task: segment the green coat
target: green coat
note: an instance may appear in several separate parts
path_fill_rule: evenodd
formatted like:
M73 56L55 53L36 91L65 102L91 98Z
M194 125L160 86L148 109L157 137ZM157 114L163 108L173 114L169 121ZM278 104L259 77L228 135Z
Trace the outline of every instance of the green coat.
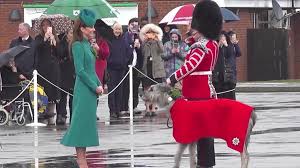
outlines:
M97 98L96 89L100 84L100 83L95 71L95 57L92 52L92 49L88 41L85 38L82 42L77 41L72 44L72 50L76 74L76 78L74 90L74 94L72 107L73 109L72 115L71 124L69 128L60 143L66 146L77 147L81 147L98 146L99 144L97 125L96 121L97 119L96 115L97 105Z

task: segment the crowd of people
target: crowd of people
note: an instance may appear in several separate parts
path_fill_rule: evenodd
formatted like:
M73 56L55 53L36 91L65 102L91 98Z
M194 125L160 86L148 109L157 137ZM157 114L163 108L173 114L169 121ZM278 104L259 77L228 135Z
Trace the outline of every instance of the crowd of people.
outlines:
M208 54L201 49L197 50L199 44L209 44L217 54L209 65L215 68L209 68L212 72L212 84L216 92L226 92L217 97L236 99L234 90L237 80L236 58L241 56L241 51L239 47L236 33L232 31L228 32L223 31L219 36L217 29L213 35L205 32L196 21L202 17L200 11L195 22L191 23L191 28L186 34L182 34L175 26L164 25L162 28L155 24L147 23L145 19L131 18L127 26L127 30L123 30L122 24L115 22L110 29L105 29L97 24L92 12L88 10L83 10L74 24L74 29L62 34L57 34L50 20L45 19L41 22L39 34L34 38L30 36L30 26L24 22L20 24L18 30L19 37L11 41L10 47L23 45L31 47L14 60L9 61L7 65L1 67L2 84L17 84L22 80L31 79L33 70L37 69L38 73L57 86L74 95L73 97L64 92L59 90L39 76L38 82L44 89L48 97L48 104L46 112L39 114L39 119L49 125L65 125L67 117L67 102L69 102L70 128L64 137L61 143L67 146L76 146L78 165L86 165L85 152L87 146L95 146L99 145L97 132L92 130L96 130L96 121L97 97L103 93L106 85L109 92L114 90L108 97L108 102L110 118L115 119L128 115L129 81L128 77L117 87L128 71L128 65L132 64L134 52L137 56L135 68L133 72L133 102L134 112L138 112L137 108L139 101L139 88L141 84L144 91L156 82L160 83L165 82L172 84L186 77L185 73L198 66L197 62L201 63L203 55ZM200 165L203 159L212 166L214 165L214 147L212 138L207 138L198 141L198 158ZM183 89L183 93L193 99L198 99L201 91L200 98L206 99L211 96L211 93L202 92L203 88L186 82ZM145 116L155 116L154 112L150 112L149 107L145 107ZM190 76L185 79L191 82L197 78ZM78 136L89 138L84 140L76 140ZM83 111L92 113L88 115L82 113ZM82 124L84 126L87 131L83 131ZM185 57L196 57L190 59ZM191 91L192 87L196 90ZM203 65L208 64L206 61Z
M131 63L133 58L133 51L137 52L137 62L135 67L153 80L144 76L134 69L133 80L133 105L135 113L139 113L141 109L137 109L139 101L139 88L142 83L143 90L147 90L155 81L159 83L163 82L182 65L189 49L189 37L191 30L184 34L174 25L163 25L147 24L145 19L131 18L127 26L127 30L123 30L123 26L116 22L111 27L111 29L101 30L101 26L96 27L96 31L91 33L88 40L96 55L96 59L95 68L97 75L103 86L107 86L109 92L113 90L121 81L121 80L128 71L128 67ZM58 35L52 25L50 20L45 19L41 22L40 29L40 33L34 38L30 36L30 26L26 23L20 23L18 31L19 37L13 40L10 45L10 48L18 45L25 45L31 48L24 52L21 57L17 57L1 68L3 84L16 84L22 80L31 79L33 69L36 69L42 76L69 93L73 93L75 78L74 63L72 57L71 46L73 39L73 30ZM242 55L238 44L237 35L233 31L227 32L223 31L218 39L220 51L215 69L213 75L213 83L218 93L232 89L231 92L221 94L220 97L227 97L235 99L234 89L237 81L236 58ZM67 113L66 106L69 101L70 121L72 116L72 97L64 92L59 90L43 79L39 78L38 83L43 86L49 100L46 114L39 114L39 119L48 124L64 125L66 123ZM129 81L128 77L108 97L108 102L111 118L118 118L124 116L129 116L128 108L129 90ZM152 116L156 113L150 113L148 107L146 107L146 116Z

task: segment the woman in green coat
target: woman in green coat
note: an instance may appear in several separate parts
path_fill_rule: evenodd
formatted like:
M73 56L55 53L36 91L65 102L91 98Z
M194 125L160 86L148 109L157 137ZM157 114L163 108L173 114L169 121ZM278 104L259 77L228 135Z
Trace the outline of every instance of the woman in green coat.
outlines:
M95 59L96 57L90 44L87 39L95 31L94 27L95 21L95 15L92 11L84 9L80 12L79 19L75 20L72 48L72 52L74 61L76 77L75 85L74 89L73 106L73 112L70 126L68 130L61 141L61 144L72 147L76 147L77 158L77 162L80 168L88 168L86 157L86 147L94 146L98 146L99 144L98 134L96 121L97 119L96 115L97 105L97 98L99 94L103 93L103 89L95 71Z

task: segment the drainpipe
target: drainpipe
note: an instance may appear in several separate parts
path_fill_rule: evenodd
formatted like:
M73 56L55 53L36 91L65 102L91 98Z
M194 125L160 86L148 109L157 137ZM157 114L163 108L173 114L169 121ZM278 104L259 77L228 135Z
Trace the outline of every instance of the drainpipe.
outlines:
M147 10L148 14L148 23L151 23L151 0L148 0L148 12Z

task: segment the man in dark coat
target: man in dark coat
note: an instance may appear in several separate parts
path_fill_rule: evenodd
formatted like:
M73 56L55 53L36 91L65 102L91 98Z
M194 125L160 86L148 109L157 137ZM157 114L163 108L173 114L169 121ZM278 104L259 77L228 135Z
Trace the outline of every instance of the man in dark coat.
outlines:
M231 69L232 67L233 75L233 83L236 84L237 82L237 72L236 59L242 55L241 50L239 46L237 36L235 32L231 31L230 31L226 34L228 34L228 38L230 39L230 42L233 48L232 47L233 51L232 50L233 54L228 60L227 63L231 64L232 65Z
M128 30L125 34L124 32L124 37L126 44L128 47L130 55L129 56L129 60L128 65L132 63L133 57L133 51L135 50L137 54L137 61L135 67L136 68L140 70L142 69L143 63L143 58L141 50L141 46L140 41L138 36L139 30L139 19L137 18L133 18L129 20L128 26ZM133 73L133 107L135 112L139 112L136 110L138 103L139 99L138 94L138 89L140 85L141 81L141 79L136 70L134 68ZM122 107L122 111L126 111L124 115L129 115L129 113L127 113L128 109L129 89L129 78L127 78L124 82L123 88L124 90L123 94L124 98L123 100L124 100Z
M124 115L125 114L120 112L123 111L128 110L128 99L128 95L124 95L125 93L129 94L128 91L129 87L125 88L124 87L125 83L121 83L119 87L116 87L121 81L128 69L128 59L129 51L123 36L122 33L122 26L118 23L117 22L111 27L113 28L114 36L110 44L110 55L107 60L107 70L109 78L108 82L107 83L108 88L108 92L111 92L115 87L116 89L116 90L109 95L108 98L108 102L110 113L110 118L113 119L117 118ZM127 100L127 104L123 103Z
M35 41L30 35L30 25L26 23L20 23L18 29L18 33L19 37L15 39L12 40L9 47L10 48L17 46L22 45L30 47L30 48L15 57L14 63L18 72L11 72L15 75L10 76L12 75L6 74L7 75L12 77L16 75L17 75L18 79L12 84L16 84L18 83L22 80L27 80L25 79L31 80L33 76L33 71L35 67ZM31 109L33 109L33 107L30 100L29 93L26 91L24 95L24 100L30 104L31 105ZM4 74L5 75L5 72L3 72Z
M235 91L231 89L234 89L236 84L236 74L235 70L236 70L235 66L236 58L234 51L234 47L229 38L229 37L226 32L223 31L220 36L219 43L219 54L217 62L215 68L213 72L213 83L217 93L223 92L227 92L218 95L219 98L226 98L235 100Z
M26 79L30 80L32 78L32 74L34 69L35 60L34 55L35 49L34 45L35 45L34 39L29 35L30 30L30 26L26 23L20 23L19 26L18 31L19 37L11 41L9 48L10 47L11 48L20 45L29 46L30 48L17 56L15 59L15 62L16 66L20 72L20 79Z

